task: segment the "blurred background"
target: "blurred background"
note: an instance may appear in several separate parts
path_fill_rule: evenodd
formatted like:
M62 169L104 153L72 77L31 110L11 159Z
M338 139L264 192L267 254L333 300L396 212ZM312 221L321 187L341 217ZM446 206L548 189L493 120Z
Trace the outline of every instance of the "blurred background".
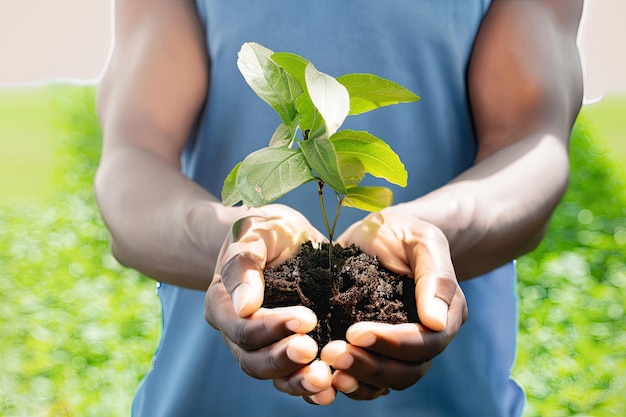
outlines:
M112 6L110 0L0 0L0 336L0 416L127 416L135 388L149 366L160 332L160 309L153 281L120 266L109 253L107 233L93 201L92 182L100 153L101 135L94 112L94 87L105 66L112 46ZM547 238L537 250L519 260L520 336L518 359L514 373L528 392L527 416L626 416L626 315L626 192L624 176L626 169L626 33L626 2L622 0L587 0L580 40L586 83L585 104L573 133L571 149L572 178L568 192L554 216Z

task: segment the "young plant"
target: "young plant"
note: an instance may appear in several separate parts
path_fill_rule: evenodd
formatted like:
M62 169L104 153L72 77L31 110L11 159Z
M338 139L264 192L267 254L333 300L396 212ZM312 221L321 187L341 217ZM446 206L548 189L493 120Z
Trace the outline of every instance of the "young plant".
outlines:
M319 71L306 59L292 53L274 52L257 43L245 43L239 52L237 65L240 71L251 88L278 113L282 122L271 137L268 147L255 151L234 167L224 182L221 199L225 205L243 204L249 206L260 206L271 203L299 186L316 180L323 217L331 249L340 208L346 206L368 211L377 211L392 204L393 194L389 188L377 186L359 186L365 175L370 174L402 187L406 186L408 174L398 155L382 140L365 131L338 130L348 115L358 115L384 106L417 101L419 97L400 85L372 74L348 74L335 78ZM323 189L327 184L334 192L339 203L331 224L324 203Z

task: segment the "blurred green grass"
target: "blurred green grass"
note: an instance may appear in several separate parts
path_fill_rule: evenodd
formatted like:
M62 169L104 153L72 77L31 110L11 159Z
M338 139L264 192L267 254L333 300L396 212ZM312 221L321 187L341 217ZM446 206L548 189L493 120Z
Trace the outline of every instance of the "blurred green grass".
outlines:
M50 131L39 139L53 145L46 157L54 161L53 169L45 172L36 171L34 175L50 175L40 179L49 185L48 189L3 196L0 202L0 346L0 416L129 416L130 401L140 379L147 368L159 334L160 313L153 282L130 270L123 269L109 253L108 236L95 205L92 190L92 182L99 155L101 142L99 129L94 113L94 88L67 86L48 86L26 92L28 99L34 98L37 111L22 116L24 132L29 133L33 124ZM19 102L1 104L19 109L29 109ZM16 180L2 172L2 182ZM18 142L25 139L13 135L11 139ZM20 151L30 152L30 148L19 146ZM13 100L17 92L13 90L8 97ZM7 133L1 124L0 137ZM13 123L12 133L21 127ZM43 121L36 118L42 114L47 115Z
M135 272L121 267L109 253L107 233L96 209L91 186L100 151L101 137L94 113L94 88L55 85L23 90L0 90L0 201L0 385L0 416L127 416L135 387L147 369L160 332L160 313L153 282ZM526 416L626 416L626 318L623 311L626 299L626 195L619 162L626 166L626 156L614 142L624 133L619 122L626 106L626 99L585 108L576 127L571 146L573 172L570 187L552 222L547 238L537 250L519 260L520 338L518 361L513 373L525 387L529 396Z
M54 141L51 137L52 132L51 95L37 88L5 88L0 90L0 125L1 129L0 142L0 179L0 199L29 199L47 193L51 186L50 179L53 168Z
M624 309L626 302L626 190L622 169L626 166L626 153L621 146L624 133L622 122L626 109L626 96L583 108L573 133L570 153L572 172L569 189L554 215L546 238L536 250L518 260L520 311L520 328L518 362L514 372L528 393L527 416L626 416L626 320Z

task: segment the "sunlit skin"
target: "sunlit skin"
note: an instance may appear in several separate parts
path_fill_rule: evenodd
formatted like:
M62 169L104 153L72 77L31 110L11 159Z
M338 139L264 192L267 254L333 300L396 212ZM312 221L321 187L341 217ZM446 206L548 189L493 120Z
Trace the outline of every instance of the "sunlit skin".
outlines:
M317 404L331 404L339 391L357 400L375 399L390 389L403 389L417 382L427 372L430 360L445 348L469 314L458 281L476 277L532 249L542 238L546 223L568 184L568 137L582 100L580 63L575 41L583 0L494 1L482 25L469 65L468 87L478 146L475 165L444 186L416 200L370 215L337 238L343 244L355 243L391 269L410 273L416 279L416 296L424 325L355 324L347 333L348 343L336 341L323 348L321 360L311 362L316 345L306 334L316 323L313 313L299 306L273 311L262 309L262 268L294 252L294 244L305 238L324 239L303 216L286 206L272 205L257 209L227 207L180 172L180 154L204 102L210 70L202 31L192 1L142 0L116 1L116 48L98 94L98 113L105 138L95 187L99 206L112 235L112 252L122 263L160 281L206 291L205 319L221 332L244 371L257 378L272 379L277 389ZM233 235L233 223L249 215L239 229Z

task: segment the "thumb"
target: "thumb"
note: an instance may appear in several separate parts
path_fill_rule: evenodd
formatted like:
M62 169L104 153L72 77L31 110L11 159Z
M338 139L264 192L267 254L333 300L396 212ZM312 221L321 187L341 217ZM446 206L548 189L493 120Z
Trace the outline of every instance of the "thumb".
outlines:
M264 282L261 268L256 257L251 252L241 252L228 260L222 269L220 278L228 294L230 295L234 309L240 317L246 317L251 315L261 307L264 295Z
M419 318L423 325L434 331L441 331L445 329L448 322L448 316L451 303L458 288L458 284L454 275L433 272L425 275L416 280L415 293Z

